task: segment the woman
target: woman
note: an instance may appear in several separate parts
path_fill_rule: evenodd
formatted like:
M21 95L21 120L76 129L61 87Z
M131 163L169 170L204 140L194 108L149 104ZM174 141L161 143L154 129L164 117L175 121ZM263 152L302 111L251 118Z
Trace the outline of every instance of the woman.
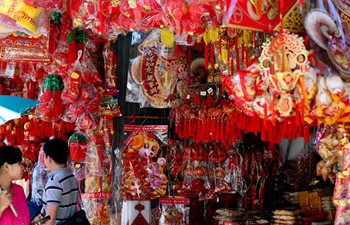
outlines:
M29 211L26 199L23 188L20 186L11 182L22 178L22 167L21 163L22 159L22 152L17 148L9 146L0 147L0 225L30 225Z

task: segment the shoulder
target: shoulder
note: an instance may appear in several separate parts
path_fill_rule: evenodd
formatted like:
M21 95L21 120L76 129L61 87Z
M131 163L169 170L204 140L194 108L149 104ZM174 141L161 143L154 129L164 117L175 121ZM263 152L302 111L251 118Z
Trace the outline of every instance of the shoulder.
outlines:
M55 181L59 183L61 183L66 179L70 177L74 177L74 176L70 170L66 168L62 168L64 169L61 169L57 171L56 172L56 173L49 177L49 181L52 180L50 181Z
M25 199L25 196L24 189L22 188L23 187L17 184L13 184L12 186L13 192L15 196L19 196L20 198L24 197Z
M19 185L14 183L12 186L13 190L13 191L18 193L19 192L23 192L24 194L24 191L22 187L22 186Z

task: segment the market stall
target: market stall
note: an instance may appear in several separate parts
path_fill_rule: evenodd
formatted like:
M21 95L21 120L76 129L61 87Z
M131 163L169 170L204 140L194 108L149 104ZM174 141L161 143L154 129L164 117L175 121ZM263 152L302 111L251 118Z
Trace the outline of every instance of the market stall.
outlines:
M297 1L273 0L229 0L225 1L145 0L98 1L0 0L0 94L19 96L37 101L30 109L19 113L20 118L5 120L0 127L0 144L18 146L24 154L24 177L31 185L29 197L37 200L43 197L37 193L45 187L41 146L52 137L64 138L69 144L71 159L69 166L79 181L84 209L91 224L95 225L192 224L322 224L349 224L348 180L350 165L349 130L350 112L349 83L348 2L338 0Z

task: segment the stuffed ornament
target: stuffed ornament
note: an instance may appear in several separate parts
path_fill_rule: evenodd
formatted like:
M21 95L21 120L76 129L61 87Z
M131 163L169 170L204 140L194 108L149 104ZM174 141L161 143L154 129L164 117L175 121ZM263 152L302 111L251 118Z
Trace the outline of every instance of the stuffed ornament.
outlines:
M71 157L74 162L81 163L85 161L87 152L87 144L88 140L86 136L83 133L79 132L78 132L71 135L68 141L69 148Z
M64 109L64 105L61 97L62 91L64 88L64 84L60 75L55 74L51 74L46 77L43 82L41 89L41 94L39 98L40 102L43 102L38 107L39 110L46 119L53 121L57 120L63 113Z

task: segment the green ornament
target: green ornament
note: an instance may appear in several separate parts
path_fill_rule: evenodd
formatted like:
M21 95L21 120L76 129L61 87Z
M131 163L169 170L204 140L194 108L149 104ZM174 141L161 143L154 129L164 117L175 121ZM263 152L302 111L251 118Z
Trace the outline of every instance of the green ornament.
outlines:
M44 80L42 86L42 90L44 90L48 89L53 91L58 90L63 90L64 88L64 84L62 79L61 76L60 76L56 74L50 74L52 75L48 75Z
M62 14L60 12L54 11L50 14L50 23L53 24L60 25L62 21Z
M84 133L80 132L75 132L77 133L72 134L69 139L68 141L68 145L69 144L74 141L80 143L87 143L88 141L88 140Z

